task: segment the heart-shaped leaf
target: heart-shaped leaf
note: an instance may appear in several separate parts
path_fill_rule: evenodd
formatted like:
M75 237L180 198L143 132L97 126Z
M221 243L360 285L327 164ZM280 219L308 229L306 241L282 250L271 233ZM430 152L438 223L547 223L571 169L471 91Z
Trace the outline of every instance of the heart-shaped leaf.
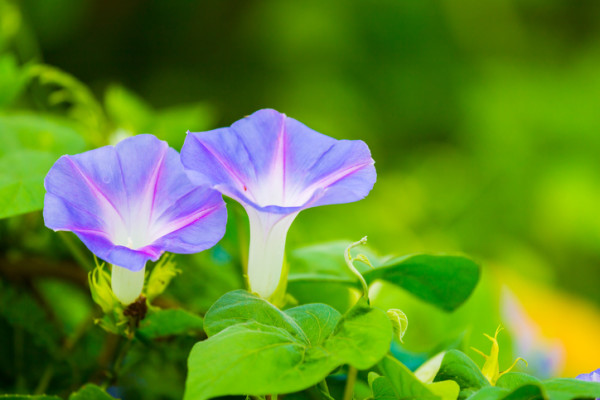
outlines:
M369 368L375 364L388 352L392 335L391 324L384 311L369 307L365 300L360 301L349 312L342 316L333 308L324 304L309 304L282 311L266 301L245 291L240 290L227 293L213 305L205 317L204 328L210 338L195 345L188 360L189 371L184 399L200 400L225 395L263 395L271 393L289 393L305 389L320 382L333 370L343 364L349 364L359 369Z

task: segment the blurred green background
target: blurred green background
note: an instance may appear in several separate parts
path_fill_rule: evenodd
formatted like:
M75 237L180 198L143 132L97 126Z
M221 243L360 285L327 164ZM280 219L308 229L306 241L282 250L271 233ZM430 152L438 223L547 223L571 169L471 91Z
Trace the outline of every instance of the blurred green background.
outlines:
M570 376L600 367L600 344L596 336L600 325L600 1L423 1L230 1L0 0L0 218L0 243L0 292L13 293L0 298L0 312L1 348L10 359L18 356L19 332L31 333L11 305L34 285L33 300L48 308L46 298L70 291L82 301L65 301L59 314L84 315L91 307L83 290L65 289L64 282L85 283L85 272L72 264L90 257L73 236L58 236L43 227L40 211L43 197L42 179L54 160L64 153L77 153L136 133L154 133L179 150L187 130L200 131L225 126L261 108L274 108L321 132L337 138L362 139L371 147L379 179L370 195L359 203L306 210L289 231L288 254L303 246L339 239L356 240L368 234L370 246L382 255L421 252L466 252L483 264L482 284L466 307L448 316L391 289L382 291L379 303L404 309L411 320L405 348L421 353L470 331L469 343L483 349L489 345L480 333L492 333L502 321L513 337L502 339L515 353L526 352L541 373ZM201 283L174 283L173 297L193 304L192 309L201 312L224 291L242 284L234 266L218 274L191 257L180 257ZM210 262L231 265L236 241L228 238ZM12 387L18 373L4 365L0 387ZM232 225L246 223L244 214L232 211ZM38 286L36 276L53 277ZM209 294L193 301L198 290ZM538 350L553 360L544 361Z

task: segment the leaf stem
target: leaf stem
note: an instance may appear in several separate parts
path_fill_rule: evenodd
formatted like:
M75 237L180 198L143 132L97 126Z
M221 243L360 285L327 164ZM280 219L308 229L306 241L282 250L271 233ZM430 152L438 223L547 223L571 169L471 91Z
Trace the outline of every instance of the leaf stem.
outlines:
M357 376L357 369L352 366L349 366L348 370L347 379L344 392L343 399L344 400L352 400L353 398L354 391L354 387Z

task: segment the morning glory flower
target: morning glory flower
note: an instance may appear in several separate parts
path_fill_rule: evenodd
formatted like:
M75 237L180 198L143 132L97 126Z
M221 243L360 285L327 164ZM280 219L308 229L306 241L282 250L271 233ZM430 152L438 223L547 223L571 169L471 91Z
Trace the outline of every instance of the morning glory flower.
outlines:
M247 273L250 289L264 298L269 298L273 295L281 280L286 235L291 224L300 211L315 206L353 202L364 198L371 190L376 180L376 173L368 146L361 140L337 140L314 131L296 120L274 110L264 109L234 123L231 127L198 133L189 132L181 152L182 162L194 182L211 184L217 190L241 203L247 212L250 223L250 247Z
M600 368L596 370L587 374L582 374L578 375L576 379L578 379L584 381L592 382L596 382L600 383Z
M145 264L149 260L157 261L164 251L176 253L196 253L211 247L221 239L225 232L226 214L225 205L220 194L206 186L194 185L188 178L180 161L179 154L166 143L151 135L139 135L123 140L115 146L106 146L80 154L63 156L52 166L45 179L46 194L43 214L46 226L56 231L73 231L96 256L112 264L112 288L117 298L124 304L132 303L143 290Z
M507 328L511 333L513 340L516 353L520 355L528 361L530 369L536 371L539 376L546 378L550 378L559 374L564 366L566 356L564 346L559 339L546 337L542 334L542 330L538 323L529 315L523 305L518 298L507 286L503 286L501 293L500 309L502 316Z
M592 372L585 374L581 374L576 377L576 379L589 382L595 382L600 383L600 368ZM600 400L600 399L596 399L596 400Z

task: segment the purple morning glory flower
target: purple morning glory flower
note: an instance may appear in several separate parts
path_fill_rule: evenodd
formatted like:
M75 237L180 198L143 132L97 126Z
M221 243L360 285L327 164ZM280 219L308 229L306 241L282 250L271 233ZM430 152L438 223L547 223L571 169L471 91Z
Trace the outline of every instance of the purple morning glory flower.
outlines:
M576 379L589 382L595 382L600 383L600 368L596 370L587 374L581 374L576 377ZM600 399L596 399L596 400L600 400Z
M267 299L273 295L281 279L285 242L287 232L296 215L303 209L324 205L354 202L363 198L370 192L376 180L376 173L368 146L360 140L337 140L314 131L296 120L274 110L264 109L236 122L230 127L199 133L188 133L181 153L182 161L194 182L208 182L217 190L241 203L247 211L250 222L250 245L248 267L248 277L251 290Z
M63 156L52 166L45 179L46 194L43 214L46 226L56 231L73 231L95 255L113 265L112 284L114 293L124 304L135 300L142 290L145 264L149 260L157 261L164 251L176 253L196 253L211 247L221 239L225 232L226 214L225 205L220 194L208 187L192 184L182 166L179 154L164 142L151 135L139 135L123 140L115 146L106 146L80 154Z
M596 370L587 374L580 374L575 378L584 381L592 382L596 382L600 383L600 368Z

